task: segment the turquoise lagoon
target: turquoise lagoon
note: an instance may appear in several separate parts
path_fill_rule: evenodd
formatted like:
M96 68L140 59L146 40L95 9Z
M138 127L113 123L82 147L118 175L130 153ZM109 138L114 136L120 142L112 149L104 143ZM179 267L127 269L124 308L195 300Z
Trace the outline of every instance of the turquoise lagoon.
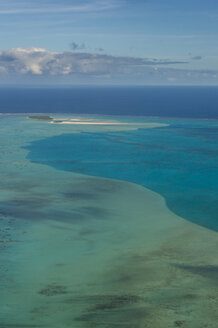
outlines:
M1 293L0 304L0 327L92 328L114 328L217 327L218 279L217 235L218 225L217 209L218 183L218 122L210 120L190 120L150 118L81 116L89 119L118 120L123 125L64 125L29 119L24 115L1 115L0 120L0 142L1 152L0 173L1 177L0 208ZM152 129L143 123L155 123ZM64 115L53 116L62 119Z
M65 133L60 135L34 141L26 148L29 152L27 158L35 163L46 164L57 169L89 175L110 178L132 182L142 185L160 194L164 197L169 208L178 215L191 221L217 231L218 225L218 123L210 121L201 121L164 120L160 121L170 125L152 129L139 128L131 131L85 132L79 134ZM138 122L143 120L138 118Z

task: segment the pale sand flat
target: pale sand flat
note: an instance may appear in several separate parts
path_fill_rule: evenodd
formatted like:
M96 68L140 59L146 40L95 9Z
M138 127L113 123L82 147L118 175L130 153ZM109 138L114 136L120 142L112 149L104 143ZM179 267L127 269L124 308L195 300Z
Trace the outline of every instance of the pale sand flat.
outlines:
M49 123L56 124L54 123L61 124L65 124L80 125L84 125L82 124L87 125L128 125L128 123L123 123L113 122L107 121L109 122L98 122L92 121L94 122L86 121L67 121L57 122L53 121Z
M79 126L90 126L95 127L99 126L104 126L109 130L114 131L113 127L115 128L116 126L116 131L118 131L117 128L121 130L134 130L140 128L155 128L167 126L170 124L160 123L150 123L144 122L140 123L136 122L131 123L127 122L120 122L116 120L101 120L78 118L80 117L76 118L67 118L69 119L63 118L54 118L46 123L52 124L66 126L74 125L78 127ZM79 130L76 132L80 132Z
M71 121L63 121L59 122L54 121L48 122L51 124L55 124L62 125L60 124L78 125L111 125L130 126L134 127L137 126L141 126L146 128L150 128L167 126L167 124L155 123L128 123L109 121L100 121L102 122L96 121L76 121L78 120L73 121L69 120Z

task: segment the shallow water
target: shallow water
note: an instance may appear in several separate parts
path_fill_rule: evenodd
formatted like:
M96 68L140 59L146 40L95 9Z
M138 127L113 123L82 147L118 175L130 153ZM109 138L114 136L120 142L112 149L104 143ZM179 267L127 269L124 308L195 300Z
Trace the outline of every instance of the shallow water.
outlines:
M218 261L216 247L218 242L217 233L186 221L169 210L161 196L137 184L111 179L89 176L84 174L55 169L50 165L30 162L27 147L35 144L36 140L47 140L52 137L70 133L81 128L48 124L45 122L31 121L23 117L10 117L0 119L0 145L1 153L0 172L1 182L0 186L1 262L0 272L1 282L0 317L0 327L46 327L50 328L117 327L133 328L152 327L216 327ZM103 127L82 127L85 132L105 132ZM128 131L127 135L131 138L133 132ZM44 156L49 155L46 149Z

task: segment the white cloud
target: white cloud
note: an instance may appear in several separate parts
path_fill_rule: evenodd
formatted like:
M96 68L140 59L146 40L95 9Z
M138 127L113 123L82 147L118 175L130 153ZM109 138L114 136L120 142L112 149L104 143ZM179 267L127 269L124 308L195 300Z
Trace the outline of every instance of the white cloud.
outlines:
M55 53L48 52L44 49L40 48L32 48L24 49L20 48L16 48L8 51L0 51L0 59L1 67L4 67L4 71L10 73L10 72L24 74L30 73L34 74L39 75L43 74L43 68L53 57Z

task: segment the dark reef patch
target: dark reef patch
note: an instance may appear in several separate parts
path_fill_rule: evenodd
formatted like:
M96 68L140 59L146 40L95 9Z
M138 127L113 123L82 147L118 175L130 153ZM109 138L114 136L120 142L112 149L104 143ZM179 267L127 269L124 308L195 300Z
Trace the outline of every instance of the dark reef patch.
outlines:
M12 217L16 219L19 219L31 221L36 221L48 220L62 222L68 222L77 223L85 220L94 219L104 219L108 218L111 214L109 210L100 207L90 206L72 207L71 201L66 202L66 209L61 208L62 203L56 203L55 200L51 201L44 198L36 198L32 197L28 199L14 199L3 202L0 202L0 216L5 217ZM64 197L62 201L66 201Z
M40 213L42 213L44 208L46 208L49 203L49 201L45 199L39 199L31 198L29 199L14 199L2 202L0 202L0 212L4 213L5 217L6 216L12 217L16 219L31 220L42 220L44 216Z
M67 288L65 286L55 285L49 285L39 291L38 293L41 295L48 296L55 296L67 294Z
M112 193L116 192L120 190L121 192L123 187L121 182L115 180L111 181L110 179L106 179L102 178L101 179L92 177L85 178L84 176L84 178L80 178L78 179L78 183L74 183L72 186L73 190L79 191L80 190L85 190L89 192L90 193L96 194L108 193Z
M130 295L126 294L128 295L108 295L100 296L92 298L92 301L96 303L96 304L92 306L87 310L90 311L102 311L114 309L130 305L132 305L141 301L142 301L142 298L138 296L134 295Z
M218 266L216 265L202 265L198 266L192 265L179 264L175 264L174 266L183 270L185 270L193 274L198 275L204 278L206 278L212 281L217 285L218 283Z
M83 323L84 327L90 328L93 327L99 327L116 328L120 327L127 328L141 328L143 323L143 327L146 327L146 321L150 316L146 308L144 307L126 307L128 308L115 309L92 312L85 313L75 319L77 321Z
M0 322L0 328L8 328L6 327L11 328L32 328L45 327L41 325L25 324L1 324Z
M72 191L70 192L71 191L63 193L64 196L72 200L93 200L97 199L97 198L96 194L93 193Z
M185 322L183 319L182 321L178 320L180 321L175 321L174 324L175 327L183 327L185 323Z
M84 206L80 208L80 211L86 215L96 218L106 218L110 215L110 211L106 209L98 207L92 206Z
M8 190L9 191L24 192L28 192L37 187L38 187L38 185L29 181L12 181L8 180L12 177L8 177L10 178L5 181L1 181L0 189L4 191Z
M108 294L104 295L100 294L95 294L97 295L85 295L73 297L66 300L67 303L82 303L87 304L91 306L94 304L94 306L98 307L99 305L99 309L101 309L101 305L106 304L105 308L107 308L107 304L110 304L109 308L114 308L126 305L137 303L141 301L144 301L144 299L136 295L130 294ZM91 307L90 310L92 310Z

